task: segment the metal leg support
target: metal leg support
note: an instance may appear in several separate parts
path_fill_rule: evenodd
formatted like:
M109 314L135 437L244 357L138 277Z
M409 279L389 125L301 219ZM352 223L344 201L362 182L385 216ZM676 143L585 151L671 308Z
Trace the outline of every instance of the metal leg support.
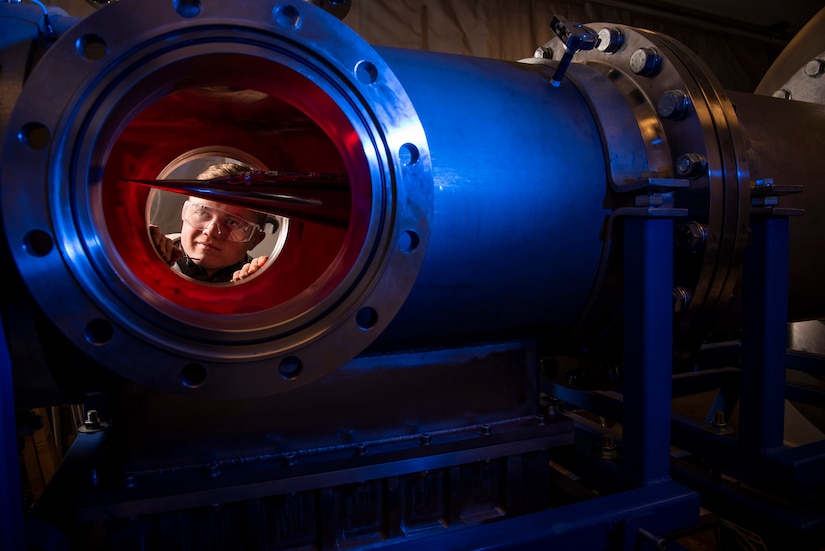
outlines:
M786 216L757 217L751 222L752 242L746 250L743 283L743 322L739 445L744 451L757 454L780 448L783 444L784 428L785 362L787 343L788 300L789 220Z
M672 369L672 340L673 308L672 304L673 260L673 221L669 219L629 217L624 221L624 260L625 264L624 301L624 337L623 430L624 464L627 475L643 484L669 478L670 452L670 432Z
M15 417L13 383L10 358L5 336L2 318L0 318L0 471L2 478L2 491L0 491L0 549L12 551L24 549L22 498Z

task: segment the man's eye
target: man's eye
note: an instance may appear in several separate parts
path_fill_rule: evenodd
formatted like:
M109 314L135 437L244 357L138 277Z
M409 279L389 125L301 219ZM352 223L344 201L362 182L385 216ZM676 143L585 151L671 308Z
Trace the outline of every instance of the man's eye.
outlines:
M240 224L238 220L230 218L225 219L225 223L228 227L233 228L238 227Z

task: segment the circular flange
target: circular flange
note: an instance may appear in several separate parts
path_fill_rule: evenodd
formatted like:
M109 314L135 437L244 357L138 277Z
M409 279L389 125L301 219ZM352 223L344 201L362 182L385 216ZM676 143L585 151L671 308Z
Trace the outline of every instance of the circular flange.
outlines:
M748 238L748 220L750 204L749 165L744 139L733 105L717 80L699 58L685 46L665 36L635 28L596 22L586 25L597 30L612 29L623 37L621 45L609 53L594 49L577 53L574 60L606 75L625 96L628 104L634 111L644 138L650 173L661 178L685 178L679 171L679 163L687 157L701 159L702 173L690 175L689 186L676 189L668 198L671 207L687 209L690 217L708 229L708 239L700 254L678 250L675 257L675 286L690 289L693 299L676 321L675 354L684 357L697 349L720 312L728 308L739 280L744 249ZM649 107L661 105L669 95L684 98L684 111L679 116L665 117ZM608 128L623 122L603 109L600 124ZM557 39L552 39L544 47L561 52ZM662 153L662 146L667 147L666 156L650 157L651 152ZM560 61L561 53L554 55L554 60ZM653 127L658 131L643 133Z
M204 398L247 398L272 394L313 381L349 361L372 343L401 307L418 274L427 247L432 206L432 177L429 152L423 128L401 85L377 53L339 20L306 2L234 3L220 1L123 0L105 6L72 27L52 46L28 78L9 119L4 147L1 174L4 231L17 268L43 311L72 343L102 365L140 384L162 391L180 391ZM215 288L177 277L154 253L143 226L147 190L123 185L122 179L157 174L160 161L170 162L182 153L174 143L152 143L144 151L118 152L120 137L145 110L173 95L222 86L255 90L303 115L332 143L350 183L349 224L337 236L338 247L323 266L288 293L279 290L279 269L267 270L246 283Z

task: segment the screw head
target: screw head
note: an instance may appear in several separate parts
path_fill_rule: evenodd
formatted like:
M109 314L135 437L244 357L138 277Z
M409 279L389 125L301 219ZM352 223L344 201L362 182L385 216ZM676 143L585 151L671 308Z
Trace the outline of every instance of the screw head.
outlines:
M553 59L553 52L552 48L545 46L541 46L534 51L534 58L547 59Z
M702 175L706 172L707 164L706 160L701 154L695 153L690 153L679 156L675 165L676 171L679 176L694 179Z
M693 253L698 252L706 242L708 234L706 228L700 223L695 221L691 221L687 223L679 225L677 229L675 243L678 248Z
M633 73L642 76L649 76L655 73L659 68L661 64L661 59L655 49L650 47L643 47L635 51L632 55L629 62L630 68Z
M685 288L681 287L677 287L673 289L673 303L674 313L678 314L686 311L690 303L691 299L691 295Z
M825 73L825 61L816 58L809 61L805 66L804 73L808 76L813 78L817 78L821 76Z
M624 37L620 30L614 27L604 27L598 33L598 38L597 49L603 53L610 54L618 50L624 44Z
M660 98L658 104L658 111L660 115L668 119L673 120L681 119L687 111L690 104L690 100L685 92L681 90L667 90Z

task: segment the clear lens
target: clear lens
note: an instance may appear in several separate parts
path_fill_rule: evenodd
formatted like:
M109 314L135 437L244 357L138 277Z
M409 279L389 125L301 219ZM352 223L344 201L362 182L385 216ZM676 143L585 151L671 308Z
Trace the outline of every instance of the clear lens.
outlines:
M221 238L232 242L245 242L251 239L260 226L242 218L222 210L186 201L183 212L183 221L196 230L204 231L212 224L216 224L216 228Z

